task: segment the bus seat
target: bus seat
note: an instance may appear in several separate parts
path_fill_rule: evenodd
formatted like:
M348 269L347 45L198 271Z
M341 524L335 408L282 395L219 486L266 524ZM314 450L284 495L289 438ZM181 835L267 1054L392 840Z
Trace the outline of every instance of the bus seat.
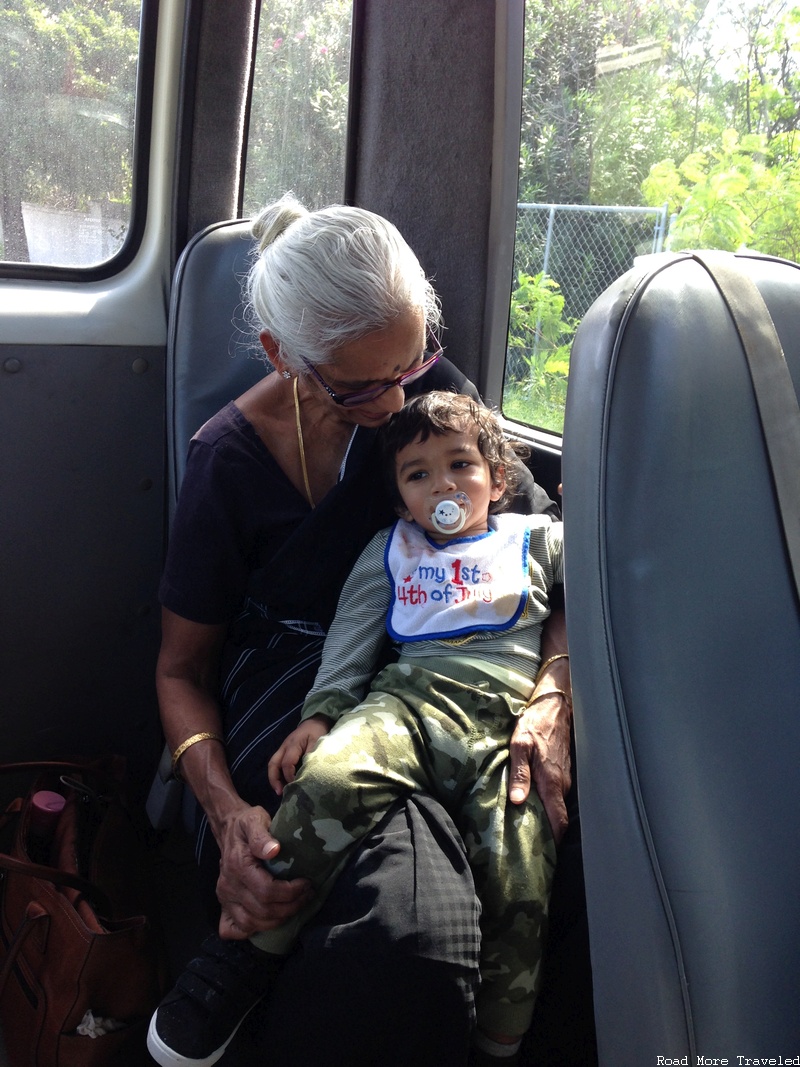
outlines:
M218 410L248 389L266 373L263 353L253 327L246 319L242 287L252 262L251 255L253 246L249 220L233 220L214 223L193 237L184 250L176 266L170 303L167 357L167 418L168 486L170 517L173 513L184 470L188 446L192 436Z
M166 368L167 506L171 521L184 471L189 442L196 431L225 404L242 394L266 373L264 360L254 357L262 351L245 314L242 287L251 264L252 241L249 220L232 220L212 224L191 239L176 265L170 302ZM171 756L165 747L145 805L152 826L160 830L173 824L182 808L182 819L187 829L192 829L194 818L194 797L171 777Z
M739 335L708 273L688 255L661 254L644 258L600 297L584 318L574 341L565 419L563 462L567 621L574 693L580 803L599 1059L604 1067L662 1063L741 1062L740 1056L797 1056L799 1043L800 960L800 615L754 395ZM744 253L728 260L754 281L771 312L796 390L800 381L800 266Z

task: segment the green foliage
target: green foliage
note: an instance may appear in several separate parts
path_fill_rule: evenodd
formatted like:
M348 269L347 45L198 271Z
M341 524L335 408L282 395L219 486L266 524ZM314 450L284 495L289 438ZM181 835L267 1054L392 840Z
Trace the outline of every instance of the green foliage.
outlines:
M661 41L664 52L677 21L676 0L526 0L524 85L519 199L524 202L640 204L639 187L650 165L664 154L665 128L669 123L666 110L653 106L660 87L656 62L626 67L624 61L629 49L644 42L656 44L652 54L657 58ZM622 66L611 76L598 76L598 61L602 49L616 45Z
M29 258L21 204L26 201L61 210L87 210L90 204L130 205L131 193L133 116L141 0L0 0L0 191L3 207L4 257L22 262ZM250 123L245 212L256 212L266 201L290 189L312 207L341 199L348 95L351 0L263 0Z
M503 402L504 413L510 417L557 432L563 428L563 412L569 369L569 352L572 338L578 323L564 315L564 298L556 281L542 272L535 275L520 272L511 298L507 363Z
M522 139L519 200L523 201L556 202L580 202L586 191L586 177L589 165L586 151L588 144L585 134L586 112L594 77L595 47L599 35L597 0L558 0L557 4L542 0L527 0L525 17L525 60L523 91Z
M734 250L744 246L797 261L800 257L800 3L789 0L526 0L526 51L519 201L661 207L666 202L672 215L668 248L711 247ZM627 240L616 220L597 215L597 224L582 220L580 237L568 248L556 242L549 249L548 269L562 281L566 322L583 313L582 289L597 285ZM547 409L548 369L546 349L528 345L524 367L519 352L529 327L515 334L515 323L528 303L522 276L512 300L509 360L504 411L550 429L558 419ZM544 245L538 234L527 235L518 227L517 264L535 278ZM630 247L628 262L647 249Z
M670 229L669 247L674 250L685 248L716 248L732 251L745 247L791 259L800 256L800 157L781 147L780 141L796 139L794 134L780 134L772 146L763 135L739 136L733 129L723 133L721 149L714 151L692 153L677 166L673 160L664 160L653 167L642 189L652 203L668 201L676 217ZM778 165L769 165L770 158L778 158Z
M89 202L125 204L130 203L135 90L141 3L137 0L56 0L48 5L29 0L8 0L0 9L0 183L7 258L25 260L27 255L20 205L25 199L62 210L85 209Z
M800 77L798 62L800 38L800 8L791 8L782 0L758 0L754 3L740 2L724 11L737 36L736 62L720 69L720 53L713 26L696 28L692 49L685 45L676 73L674 94L684 135L676 138L672 151L653 165L641 188L647 204L667 202L677 217L670 229L669 246L674 249L707 247L734 250L743 247L795 259L800 251Z
M341 200L348 98L351 9L351 0L265 0L262 6L251 113L245 194L245 214L256 213L265 203L291 189L307 206L318 207Z
M718 156L727 130L733 130L742 139L754 134L766 138L760 148L765 166L775 169L797 159L797 145L783 137L800 129L800 9L783 0L722 0L712 13L707 2L611 0L528 0L526 7L526 52L520 180L521 201L638 205L664 202L653 190L660 165L670 160L683 162L704 157L703 188L696 189L685 230L729 245L738 238L748 239L748 224L760 233L752 212L725 209L726 195L738 189L738 181L720 176ZM795 180L784 174L778 183L781 203L785 207ZM753 176L750 193L769 182ZM636 49L644 49L651 59L636 60ZM731 41L736 42L735 63L730 60ZM733 168L741 172L741 158Z

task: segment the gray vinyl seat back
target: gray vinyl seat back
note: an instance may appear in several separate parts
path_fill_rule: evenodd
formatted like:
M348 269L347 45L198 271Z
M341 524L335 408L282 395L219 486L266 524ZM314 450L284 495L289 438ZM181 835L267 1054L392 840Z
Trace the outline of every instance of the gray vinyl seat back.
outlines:
M212 224L189 241L176 266L170 304L166 367L167 512L170 524L174 514L191 438L210 417L257 382L267 371L255 330L246 315L243 288L251 263L252 241L249 220L232 220ZM193 794L172 776L171 752L165 747L145 805L152 826L158 830L170 828L179 817L188 833L193 833L196 807Z
M251 254L253 246L249 220L233 220L212 224L192 239L183 252L176 267L170 307L167 359L167 420L168 498L171 517L184 471L188 445L194 433L225 404L239 396L263 376L266 370L256 333L245 312L243 285L252 262Z
M574 691L579 791L598 1041L601 1067L635 1067L662 1062L697 1064L697 1057L796 1056L800 1051L800 614L745 354L729 314L708 274L688 256L649 256L602 295L589 311L574 340L565 420L563 466L567 620ZM783 261L744 254L730 259L756 282L775 322L796 391L800 385L800 267Z

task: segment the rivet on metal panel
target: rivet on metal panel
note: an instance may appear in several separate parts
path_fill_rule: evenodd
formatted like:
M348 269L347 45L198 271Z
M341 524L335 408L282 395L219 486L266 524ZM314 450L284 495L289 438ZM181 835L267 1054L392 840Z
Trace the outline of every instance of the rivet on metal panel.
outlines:
M134 360L132 367L133 372L137 374L144 374L149 368L149 362L145 359L140 357Z
M22 368L22 364L20 360L16 358L10 358L4 361L3 366L4 371L10 374L17 374Z

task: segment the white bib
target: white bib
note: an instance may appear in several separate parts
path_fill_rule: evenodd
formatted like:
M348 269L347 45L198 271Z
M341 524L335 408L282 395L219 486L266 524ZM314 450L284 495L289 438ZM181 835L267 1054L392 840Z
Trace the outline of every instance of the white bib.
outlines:
M454 638L481 630L507 630L517 622L527 604L529 563L529 523L525 516L514 514L490 516L488 533L437 544L417 525L399 519L390 533L385 552L385 566L393 594L387 616L387 631L393 639L403 642Z

